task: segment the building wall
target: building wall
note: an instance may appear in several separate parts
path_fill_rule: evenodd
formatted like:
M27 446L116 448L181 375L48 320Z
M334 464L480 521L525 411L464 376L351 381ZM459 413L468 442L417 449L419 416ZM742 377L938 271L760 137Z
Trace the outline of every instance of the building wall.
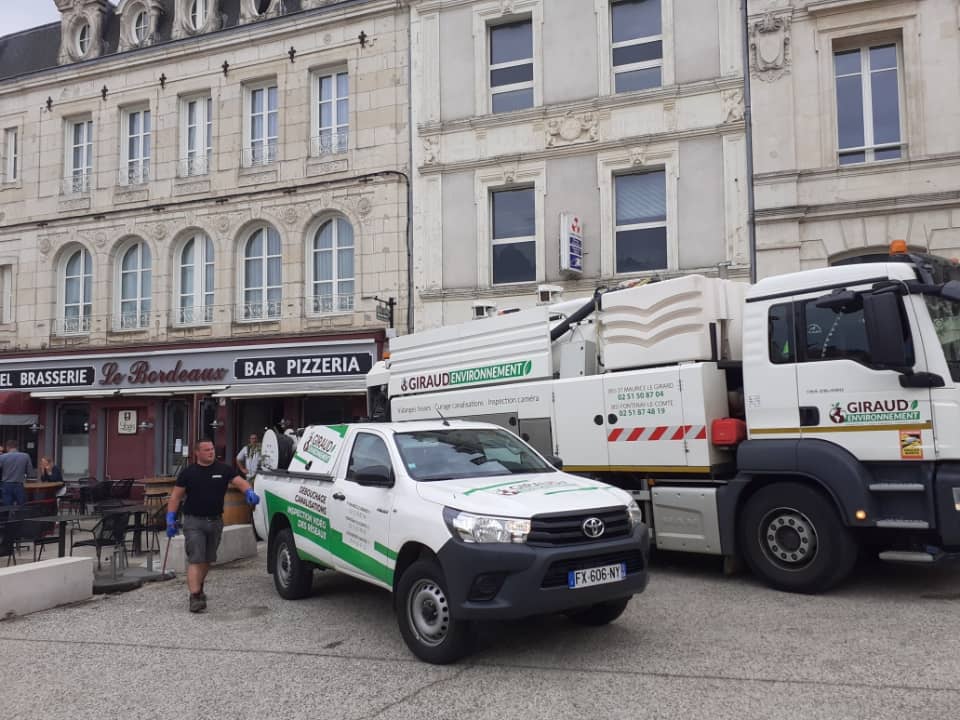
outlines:
M952 257L960 255L960 84L956 70L960 49L960 7L955 0L889 0L865 3L774 2L770 0L751 0L752 79L756 186L758 269L760 276L816 267L866 251L883 250L893 239L905 239L912 247ZM837 95L833 59L834 51L892 43L897 46L901 158L841 164L838 144ZM765 48L759 62L756 48Z
M745 160L739 8L737 0L662 2L662 81L659 87L631 92L614 93L610 0L517 0L513 2L417 0L411 4L412 62L411 108L416 136L413 146L415 172L414 265L416 329L467 320L476 301L493 303L502 308L533 305L538 283L560 284L568 298L588 294L597 286L649 275L666 276L689 272L717 273L722 262L735 277L748 275ZM669 265L655 271L619 274L615 272L613 175L649 170L665 171ZM536 279L515 285L496 285L492 282L490 195L495 190L533 186L536 199ZM533 107L509 112L491 113L488 34L491 26L530 17L533 35ZM584 227L584 270L581 276L560 270L560 212L577 213Z

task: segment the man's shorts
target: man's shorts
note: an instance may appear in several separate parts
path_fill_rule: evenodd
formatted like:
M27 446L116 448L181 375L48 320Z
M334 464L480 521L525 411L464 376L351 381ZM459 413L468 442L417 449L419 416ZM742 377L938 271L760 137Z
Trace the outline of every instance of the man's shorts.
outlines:
M218 547L220 542L223 529L223 521L221 516L208 517L204 516L183 515L182 526L185 542L185 550L188 563L193 564L212 563L216 561Z

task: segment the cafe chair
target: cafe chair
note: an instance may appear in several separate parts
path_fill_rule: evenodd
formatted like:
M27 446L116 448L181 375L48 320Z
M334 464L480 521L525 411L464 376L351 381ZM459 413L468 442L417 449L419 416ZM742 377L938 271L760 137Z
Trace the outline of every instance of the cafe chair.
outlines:
M27 503L21 514L22 523L20 539L21 542L30 542L33 546L33 558L35 563L42 557L42 553L45 546L60 543L55 522L39 521L32 518L47 516L53 514L48 505Z
M59 498L60 508L60 512L74 512L78 514L86 514L87 504L90 500L90 492L93 485L97 479L93 477L80 477L76 481L66 481L66 492Z
M160 550L160 540L159 535L166 530L166 504L150 510L145 528L144 529L148 536L148 551L153 552L155 543L157 552Z
M21 536L22 521L19 519L10 519L4 522L0 522L0 558L5 557L7 558L6 566L9 566L12 558L13 564L17 565L16 551L17 547L21 540Z
M110 506L113 502L111 497L113 482L109 480L104 480L95 483L89 490L89 499L87 503L87 509L89 510L91 505L94 513L99 513L104 506Z
M125 543L125 537L128 527L130 513L124 512L106 514L91 530L76 529L71 532L71 542L70 553L72 557L74 547L95 547L99 569L102 569L101 555L103 546L113 547L115 552L120 551L123 566L127 566L127 553ZM89 533L91 538L74 541L73 536L78 533Z

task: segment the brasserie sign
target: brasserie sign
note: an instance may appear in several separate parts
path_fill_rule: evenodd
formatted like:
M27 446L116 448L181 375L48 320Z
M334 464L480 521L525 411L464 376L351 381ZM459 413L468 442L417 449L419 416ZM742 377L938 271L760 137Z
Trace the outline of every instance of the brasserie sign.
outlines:
M83 386L90 386L94 384L96 372L94 366L85 366L50 369L24 369L0 370L0 388L18 389L29 388L49 388Z

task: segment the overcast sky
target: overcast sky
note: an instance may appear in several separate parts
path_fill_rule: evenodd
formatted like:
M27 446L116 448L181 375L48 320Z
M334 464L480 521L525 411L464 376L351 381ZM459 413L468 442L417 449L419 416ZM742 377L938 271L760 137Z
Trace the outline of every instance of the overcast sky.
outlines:
M5 35L29 28L60 20L60 14L53 0L0 0L0 36Z

